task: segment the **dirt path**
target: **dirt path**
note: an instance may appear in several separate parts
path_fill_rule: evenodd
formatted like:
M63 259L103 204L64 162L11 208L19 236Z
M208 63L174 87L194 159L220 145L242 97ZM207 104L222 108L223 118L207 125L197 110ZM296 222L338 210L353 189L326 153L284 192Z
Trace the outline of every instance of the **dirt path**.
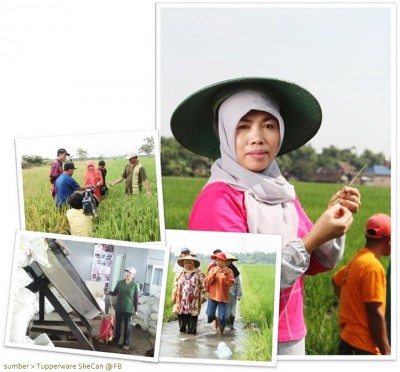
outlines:
M209 359L233 359L235 354L244 350L244 346L245 334L243 324L237 306L237 311L235 325L235 330L231 330L227 327L222 335L213 328L213 323L208 324L205 312L207 303L203 303L201 311L198 319L197 334L193 335L179 332L178 320L163 324L160 351L160 358L200 359L208 360ZM220 357L217 352L218 344L223 341L233 353L231 357Z

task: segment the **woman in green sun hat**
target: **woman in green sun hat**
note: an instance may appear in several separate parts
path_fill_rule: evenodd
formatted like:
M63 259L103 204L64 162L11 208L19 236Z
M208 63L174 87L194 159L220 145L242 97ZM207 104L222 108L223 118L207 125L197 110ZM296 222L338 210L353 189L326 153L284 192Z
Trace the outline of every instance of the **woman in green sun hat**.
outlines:
M171 119L172 132L179 143L195 153L216 159L211 169L211 177L195 201L189 220L189 229L194 230L278 234L283 236L281 275L281 283L278 340L278 355L305 355L305 339L306 331L303 312L304 275L313 275L333 269L343 255L345 234L351 226L354 214L360 208L360 195L357 189L345 187L332 196L327 208L313 225L302 208L294 189L281 174L274 157L291 152L308 142L318 132L322 119L321 108L317 100L308 91L293 83L275 79L254 77L228 80L208 86L194 93L181 103L174 112Z

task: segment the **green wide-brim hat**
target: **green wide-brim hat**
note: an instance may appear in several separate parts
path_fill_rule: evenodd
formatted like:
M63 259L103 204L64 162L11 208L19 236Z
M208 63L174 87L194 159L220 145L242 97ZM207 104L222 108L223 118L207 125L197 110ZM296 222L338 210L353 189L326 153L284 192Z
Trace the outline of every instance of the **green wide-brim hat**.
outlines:
M311 93L294 83L273 78L251 77L244 77L223 81L206 87L197 91L184 100L173 112L170 123L172 132L177 141L185 148L197 154L214 159L220 158L220 151L217 126L217 115L220 104L231 95L245 89L252 89L260 91L272 96L277 101L281 115L284 121L285 129L284 138L278 156L288 153L300 147L309 141L319 130L322 120L322 112L319 103Z

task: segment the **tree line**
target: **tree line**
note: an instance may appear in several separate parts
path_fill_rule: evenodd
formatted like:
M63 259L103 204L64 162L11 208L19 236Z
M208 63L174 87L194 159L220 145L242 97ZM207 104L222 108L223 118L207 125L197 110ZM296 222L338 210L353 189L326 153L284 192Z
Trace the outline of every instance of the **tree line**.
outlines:
M383 153L375 153L369 150L364 150L363 154L357 154L354 147L342 149L332 146L325 148L318 154L314 148L308 144L292 152L275 158L283 175L287 178L291 177L303 181L307 181L312 180L313 176L318 169L322 167L332 171L337 170L339 160L347 163L360 170L366 163L368 167L379 164L384 164L386 160ZM174 137L161 137L161 155L162 175L167 176L201 176L208 177L210 174L210 168L214 160L195 154L185 149L178 143ZM199 172L199 166L203 170Z
M238 258L238 264L276 264L276 253L268 253L256 251L257 252L245 253L234 253L234 257ZM198 259L201 264L205 263L207 264L211 262L211 257L212 253L211 251L210 255L198 254L196 255L196 259ZM169 261L172 265L180 256L176 256L172 251L170 255Z
M52 161L52 159L41 157L43 156L31 155L22 155L22 169L30 168L36 166L46 165ZM151 136L143 139L143 143L138 150L139 153L143 153L147 155L154 153L154 146L155 148L154 138ZM88 160L88 151L80 147L76 149L77 159L80 160ZM96 157L97 160L104 160L104 156L102 155Z

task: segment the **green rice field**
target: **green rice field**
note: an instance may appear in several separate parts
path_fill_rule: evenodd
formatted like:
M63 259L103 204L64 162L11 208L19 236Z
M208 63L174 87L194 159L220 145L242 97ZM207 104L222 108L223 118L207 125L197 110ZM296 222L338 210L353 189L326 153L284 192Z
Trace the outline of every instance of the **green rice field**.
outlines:
M143 164L150 182L150 186L153 196L149 199L145 194L126 196L124 192L125 181L109 189L109 195L99 204L99 219L93 223L93 237L128 241L143 242L160 241L160 230L155 161L153 157L142 157L138 160ZM69 234L68 222L66 218L67 207L61 209L56 207L50 192L49 171L50 165L22 170L23 204L26 230L52 233ZM123 159L106 159L107 174L106 179L107 184L119 177L128 161ZM86 161L74 161L76 168L73 178L82 186Z
M355 186L360 190L362 205L359 212L354 215L354 221L346 236L346 249L342 260L334 270L312 277L306 277L305 284L305 301L304 310L307 329L306 346L306 354L311 355L336 355L339 333L338 320L338 301L335 296L331 282L332 275L351 258L354 253L365 244L364 230L367 219L375 213L384 213L391 214L391 193L389 188L366 186ZM163 184L165 219L166 229L187 229L188 218L193 202L207 180L198 178L163 177ZM326 207L330 198L341 186L334 184L308 183L295 182L294 185L303 207L311 220L315 221ZM386 269L390 258L385 256L380 260ZM257 296L252 303L254 307L258 300Z

